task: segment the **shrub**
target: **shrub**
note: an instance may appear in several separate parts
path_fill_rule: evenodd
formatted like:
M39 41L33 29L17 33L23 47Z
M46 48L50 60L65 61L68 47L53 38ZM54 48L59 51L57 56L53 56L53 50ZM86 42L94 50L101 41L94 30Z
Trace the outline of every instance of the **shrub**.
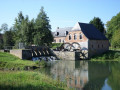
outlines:
M50 47L54 49L61 46L63 44L61 43L52 43Z
M115 53L114 58L119 58L120 57L120 53L116 52L118 53Z
M39 67L46 67L47 64L45 60L40 60L42 61L38 60L35 62Z

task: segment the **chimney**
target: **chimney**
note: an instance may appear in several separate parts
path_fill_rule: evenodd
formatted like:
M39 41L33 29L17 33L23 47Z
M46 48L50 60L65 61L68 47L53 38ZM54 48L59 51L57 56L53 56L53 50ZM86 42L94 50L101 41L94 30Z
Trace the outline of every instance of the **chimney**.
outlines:
M59 29L59 27L56 28Z

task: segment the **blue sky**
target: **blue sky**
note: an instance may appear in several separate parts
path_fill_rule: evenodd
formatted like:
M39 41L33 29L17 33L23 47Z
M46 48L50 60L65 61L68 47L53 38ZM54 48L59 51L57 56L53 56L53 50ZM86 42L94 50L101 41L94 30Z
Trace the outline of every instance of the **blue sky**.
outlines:
M89 23L90 20L94 18L92 17L100 17L104 24L108 21L114 16L118 13L120 12L120 0L1 0L0 3L0 27L2 23L7 23L10 28L14 23L15 17L17 17L18 14L21 10L23 13L23 15L28 15L29 17L29 19L36 18L38 14L40 11L41 6L43 6L50 20L50 23L52 27L52 31L56 31L54 30L58 27L64 28L62 27L73 27L77 21L78 22Z

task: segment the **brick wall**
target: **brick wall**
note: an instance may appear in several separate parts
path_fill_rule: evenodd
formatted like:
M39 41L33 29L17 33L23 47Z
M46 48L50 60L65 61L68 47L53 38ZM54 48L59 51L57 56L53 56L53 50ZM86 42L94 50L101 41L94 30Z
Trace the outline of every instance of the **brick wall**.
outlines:
M53 44L54 43L63 43L65 39L65 37L55 37L54 40Z
M68 32L70 33L66 36L65 41L66 42L72 43L73 42L84 42L88 41L87 37L80 31L71 31L73 32ZM80 33L82 35L82 39L80 39ZM69 35L71 35L71 40L69 40ZM76 35L76 39L74 39L74 35Z

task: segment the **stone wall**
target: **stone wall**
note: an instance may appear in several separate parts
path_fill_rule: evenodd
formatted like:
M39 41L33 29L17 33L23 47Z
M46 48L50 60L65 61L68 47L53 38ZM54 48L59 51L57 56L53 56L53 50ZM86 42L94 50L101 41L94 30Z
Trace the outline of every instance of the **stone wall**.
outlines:
M80 60L80 52L76 52L64 51L65 52L61 51L53 51L56 56L60 59L65 60Z
M88 50L89 52L88 53L89 57L93 56L94 55L98 55L103 53L109 50L109 41L107 40L89 40L88 46Z
M0 50L0 52L5 52L5 50Z
M10 54L14 55L20 58L20 59L24 59L31 60L32 58L32 51L28 49L27 51L27 49L21 50L23 49L19 49L17 50L10 50Z

